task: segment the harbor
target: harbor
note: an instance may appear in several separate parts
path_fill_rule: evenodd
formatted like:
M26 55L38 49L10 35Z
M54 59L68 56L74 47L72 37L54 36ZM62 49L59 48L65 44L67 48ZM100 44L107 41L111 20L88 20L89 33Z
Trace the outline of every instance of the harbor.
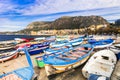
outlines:
M58 74L54 74L48 77L44 67L42 68L38 67L38 65L35 60L36 57L44 55L44 53L42 53L33 55L30 56L33 64L33 68L35 69L32 69L36 72L34 73L37 74L38 80L88 80L83 76L82 72L82 68L84 67L88 60L86 61L81 65L75 68L73 68L69 70ZM11 60L0 63L0 68L1 66L0 70L0 74L5 74L14 70L28 66L29 66L29 63L28 63L25 55L23 54L20 55L16 58ZM115 67L115 71L114 69L113 72L111 76L111 80L118 80L120 76L119 73L119 67L120 69L119 65L119 61L118 61ZM101 39L102 36L102 39L106 39L110 38L115 39L115 43L113 44L120 43L119 40L120 42L120 38L115 36L106 36L94 35L94 38L97 40ZM92 50L94 51L90 54L93 54L98 51L100 50L94 50L96 51ZM74 36L74 37L78 37L81 35L76 35L78 36ZM83 43L85 43L84 41Z
M0 80L120 80L120 0L63 0L65 1L57 0L0 0L0 58Z

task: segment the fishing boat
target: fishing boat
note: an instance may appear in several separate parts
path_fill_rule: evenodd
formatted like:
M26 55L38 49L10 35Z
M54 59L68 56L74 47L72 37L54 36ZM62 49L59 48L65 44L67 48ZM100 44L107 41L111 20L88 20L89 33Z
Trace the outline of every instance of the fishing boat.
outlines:
M33 39L35 40L33 41L42 42L40 41L45 41L45 37L38 37Z
M11 49L9 50L4 50L0 51L0 62L2 62L10 60L18 57L19 53L18 52L17 53L15 49Z
M44 55L43 57L43 61L45 64L45 68L47 75L47 76L51 76L50 75L59 73L69 70L78 66L79 66L85 62L86 62L86 61L89 57L92 51L93 51L93 47L90 45L83 45L85 46L80 46L73 49L74 50L66 51L61 52L63 51L53 54L55 55L50 56Z
M94 48L103 48L111 46L115 41L112 39L106 39L98 40L98 41L94 39L90 39L89 38L88 43L94 46Z
M0 50L6 50L11 49L15 47L17 43L13 42L14 41L11 42L7 41L9 42L5 41L4 42L0 42Z
M49 56L58 55L63 52L56 52L54 53L48 54L44 54L40 56L36 57L35 56L35 61L36 63L39 68L43 68L45 66L44 59L43 60L44 56Z
M56 47L57 46L53 47L49 47L51 48L45 50L44 52L45 54L49 54L62 51L72 50L73 48L71 44L69 43L65 43L64 45L60 45Z
M120 43L116 44L115 44L109 47L110 50L114 52L117 58L118 61L120 58Z
M35 58L35 61L38 67L40 68L44 67L43 56L39 56Z
M108 48L116 54L120 53L120 44L115 44L113 45Z
M37 66L41 68L44 67L43 56L45 55L50 56L54 54L58 55L56 54L59 52L64 51L68 51L73 49L72 45L68 43L66 43L66 44L60 47L56 47L45 49L44 52L45 54L41 56L36 57L35 59Z
M79 37L81 38L75 38L71 40L69 40L69 43L73 44L72 45L72 46L76 46L80 45L83 41L83 38Z
M0 80L39 80L37 78L37 74L35 74L32 62L29 54L27 50L27 48L23 48L25 49L21 49L22 50L23 50L26 55L26 56L29 66L20 68L15 70L14 71L2 74L2 76L0 73ZM17 49L18 53L20 50L20 49L18 51Z
M28 48L28 51L30 55L39 54L44 52L44 50L49 48L49 46L46 46L42 47L32 47Z
M108 49L108 51L106 48L105 50L101 50L97 52L94 54L93 55L88 61L85 65L82 70L82 73L84 77L88 78L88 80L110 80L111 75L115 67L117 59L116 58L115 53Z
M58 41L52 42L50 43L50 47L60 47L66 44L67 42L68 44L68 40L61 40L63 41Z
M56 40L58 41L67 40L69 39L67 35L63 35L61 36L56 36Z
M45 52L43 51L49 48L49 46L50 42L42 42L44 43L32 44L28 49L28 51L30 55L32 55L41 53Z
M26 42L29 42L35 39L33 38L21 38L22 40Z
M28 43L19 45L16 47L16 49L20 49L25 47L25 45L28 49L29 54L32 55L42 53L44 50L49 48L49 44L52 42L48 41L50 42L45 42L33 44ZM19 53L24 54L24 52L22 51Z
M49 36L51 37L46 37L45 40L48 41L54 42L56 40L56 36Z

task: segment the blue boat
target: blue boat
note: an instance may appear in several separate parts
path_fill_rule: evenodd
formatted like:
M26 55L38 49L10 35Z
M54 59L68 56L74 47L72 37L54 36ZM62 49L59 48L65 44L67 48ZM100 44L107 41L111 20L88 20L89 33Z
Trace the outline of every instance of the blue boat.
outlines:
M75 38L69 41L69 43L73 44L72 45L72 46L76 46L80 45L83 41L83 38L79 37L80 38Z
M28 49L28 51L30 55L39 54L45 52L43 51L49 48L49 46L50 42L42 42L44 43L35 44L31 45Z
M98 41L94 39L90 39L89 38L88 43L94 46L94 48L103 48L111 46L115 41L112 39L106 39L98 40Z
M68 44L68 40L60 40L62 41L57 41L50 43L50 47L60 47L66 44L67 42Z
M62 46L49 48L45 50L44 51L45 54L42 56L39 56L35 58L35 59L37 66L41 68L44 67L43 56L46 56L44 55L50 56L54 54L57 54L55 55L59 54L59 52L72 50L73 48L71 44L70 43L66 43L66 44Z
M51 76L49 75L60 73L71 69L81 65L82 64L87 61L90 56L90 55L92 52L94 48L92 48L94 47L88 44L86 45L82 45L78 47L76 47L73 49L69 51L65 51L61 52L63 51L57 53L53 53L55 54L51 56L44 55L43 57L43 61L45 65L45 69L47 74L47 76Z
M26 56L29 66L28 67L24 67L13 71L2 75L0 75L0 79L5 80L37 80L37 76L34 75L34 71L32 62L29 54L26 48L23 48L25 49L21 49L25 52Z
M43 51L45 52L43 53L47 54L56 53L56 52L65 51L72 50L73 48L71 44L69 43L65 43L62 45L60 45L56 47L52 47Z
M46 37L45 40L48 41L54 42L56 40L56 36L49 36L51 37Z

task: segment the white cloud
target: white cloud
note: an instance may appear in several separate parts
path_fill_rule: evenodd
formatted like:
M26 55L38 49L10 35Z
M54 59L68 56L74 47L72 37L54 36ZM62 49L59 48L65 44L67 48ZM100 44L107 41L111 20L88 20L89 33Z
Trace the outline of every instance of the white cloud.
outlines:
M62 16L82 16L95 15L99 15L103 17L108 20L116 19L120 18L120 0L36 0L35 4L32 4L25 7L26 6L21 6L17 4L13 4L13 2L9 2L12 0L0 0L0 14L2 14L3 13L2 17L4 17L2 19L0 15L0 31L16 31L25 28L27 24L28 24L33 21L48 21L53 20ZM37 15L44 14L60 13L60 12L64 12L63 13L61 14L50 15L43 17L37 16L39 17L33 18L30 17ZM20 17L21 16L26 16L26 19L21 20ZM9 18L11 15L11 18L14 14L14 17L12 17L17 19L17 21L14 20L16 19L11 19ZM10 12L12 13L10 14L9 14L5 16L4 13L9 13ZM23 15L16 15L16 13L20 13ZM26 21L30 18L32 19L28 21ZM96 9L94 10L89 10L91 9ZM112 8L112 7L116 7L117 8ZM81 10L85 10L86 11L81 11ZM78 12L74 12L75 11L79 11ZM65 12L67 12L69 13L64 13ZM73 12L69 12L72 11L74 11ZM7 16L9 16L9 17L5 17ZM102 8L104 9L99 9ZM13 14L12 12L13 10Z
M0 32L7 31L17 31L22 29L26 27L25 26L24 24L26 24L26 22L20 21L13 21L6 18L0 18Z
M7 0L0 0L0 13L9 12L7 11L15 10L13 9L17 6L14 4L12 4L9 0L5 1Z
M22 13L24 14L22 15L31 15L46 14L54 13L63 12L71 11L82 10L95 9L100 8L104 8L111 7L120 6L120 0L63 0L65 1L57 0L37 0L36 3L37 4L32 5L29 7L25 9L19 11Z
M33 21L47 21L54 20L62 16L85 16L96 15L101 16L106 19L109 20L115 20L120 19L120 7L115 7L111 8L108 8L96 10L91 10L81 11L73 12L75 11L71 12L64 13L64 12L60 14L56 14L43 17L39 17L35 20Z

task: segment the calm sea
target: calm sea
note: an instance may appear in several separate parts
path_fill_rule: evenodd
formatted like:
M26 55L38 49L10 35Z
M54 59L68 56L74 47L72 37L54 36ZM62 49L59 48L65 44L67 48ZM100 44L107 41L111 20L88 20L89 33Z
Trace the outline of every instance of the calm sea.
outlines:
M43 37L40 35L33 35L35 36L31 35L0 35L0 41L1 41L14 40L14 38L30 38Z

